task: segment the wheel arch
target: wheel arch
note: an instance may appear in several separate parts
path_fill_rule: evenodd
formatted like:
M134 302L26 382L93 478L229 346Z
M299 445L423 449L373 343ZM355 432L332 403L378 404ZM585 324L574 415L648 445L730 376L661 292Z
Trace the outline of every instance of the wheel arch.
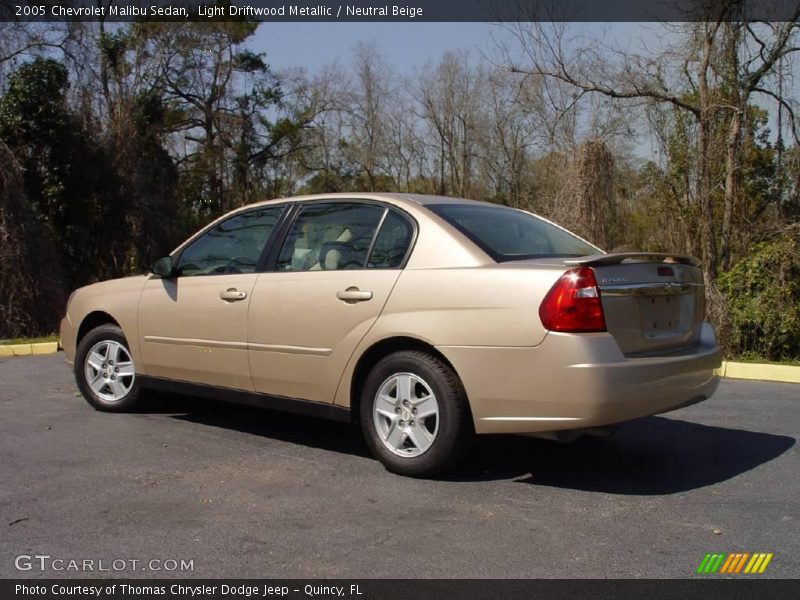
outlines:
M108 324L116 325L121 328L120 324L113 316L106 312L101 310L95 310L85 316L78 327L76 339L76 347L86 335L93 329L101 325Z
M433 356L445 363L462 380L457 371L449 359L432 345L420 339L408 336L395 336L385 338L374 343L361 354L354 368L350 383L350 409L351 419L355 422L359 421L362 386L373 367L383 358L395 352L408 350L424 352Z

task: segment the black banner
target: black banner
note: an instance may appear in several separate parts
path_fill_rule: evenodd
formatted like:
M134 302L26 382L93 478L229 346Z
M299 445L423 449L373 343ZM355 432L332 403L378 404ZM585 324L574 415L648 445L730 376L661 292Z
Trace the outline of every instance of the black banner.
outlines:
M395 4L384 0L310 0L306 3L278 0L4 0L0 6L0 21L97 21L118 22L141 20L195 22L211 20L226 21L246 20L280 22L375 22L384 21L407 22L508 22L528 21L639 22L743 20L787 21L796 19L799 0L395 0Z
M4 600L36 599L45 600L119 600L124 599L249 600L256 598L300 600L429 600L453 598L460 600L515 600L604 599L623 600L655 595L659 598L718 600L797 598L800 591L798 580L733 580L711 579L681 580L371 580L150 580L74 579L70 580L4 580L0 582L0 597Z

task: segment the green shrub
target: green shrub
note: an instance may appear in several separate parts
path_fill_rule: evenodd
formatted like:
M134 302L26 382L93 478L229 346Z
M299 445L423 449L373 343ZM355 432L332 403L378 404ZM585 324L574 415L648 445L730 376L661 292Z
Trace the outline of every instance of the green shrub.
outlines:
M724 296L728 310L727 318L729 329L729 352L733 357L766 359L771 361L794 360L800 358L800 242L797 236L786 235L771 241L755 245L749 255L737 263L719 278L719 288Z

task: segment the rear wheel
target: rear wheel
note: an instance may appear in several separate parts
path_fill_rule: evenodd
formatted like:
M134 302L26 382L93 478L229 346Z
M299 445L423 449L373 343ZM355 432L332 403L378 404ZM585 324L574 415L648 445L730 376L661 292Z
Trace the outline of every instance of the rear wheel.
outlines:
M99 410L113 412L125 412L137 407L140 400L140 383L137 379L134 362L126 339L121 329L117 325L105 324L92 330L78 343L74 370L77 384L84 398L94 407Z
M459 379L452 369L440 359L426 353L417 351L401 351L389 355L378 362L367 377L362 391L360 419L366 440L371 450L390 471L409 476L426 477L440 474L455 466L464 453L473 435L473 430L466 395Z

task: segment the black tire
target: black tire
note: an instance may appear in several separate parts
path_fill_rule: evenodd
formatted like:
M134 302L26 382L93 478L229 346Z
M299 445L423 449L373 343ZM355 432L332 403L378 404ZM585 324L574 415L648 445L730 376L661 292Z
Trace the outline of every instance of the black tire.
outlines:
M98 410L109 412L128 412L141 406L141 387L139 379L136 375L131 353L126 339L121 329L114 324L106 324L94 328L81 339L77 347L74 368L74 372L78 388L88 403ZM99 365L103 370L97 375L103 380L108 379L108 383L98 391L93 388L89 380L90 374L99 371L87 363L90 353L95 349L102 355L104 348L107 352L116 343L116 361L110 360ZM125 374L130 370L134 375L119 375L121 368ZM99 362L93 359L93 364ZM108 372L108 378L103 377ZM93 378L99 383L99 379Z
M367 444L372 452L388 470L403 475L414 477L430 477L442 474L454 468L463 457L474 435L472 420L466 395L460 380L451 367L436 357L421 351L399 351L384 357L373 368L367 377L361 392L360 411L360 420ZM433 393L438 410L433 427L430 422L430 417L426 418L425 425L428 435L433 430L433 440L427 449L418 454L401 455L402 452L419 452L408 434L401 433L403 447L390 449L389 436L386 442L378 428L385 427L384 435L398 423L405 423L405 431L409 431L409 425L420 427L420 422L398 420L404 417L413 419L409 412L398 413L396 422L387 416L374 413L379 391L390 389L394 381L406 375L411 375L412 386L425 397L425 385ZM400 400L395 400L397 406L392 410L396 413L402 409ZM395 388L395 396L400 398L399 382Z

